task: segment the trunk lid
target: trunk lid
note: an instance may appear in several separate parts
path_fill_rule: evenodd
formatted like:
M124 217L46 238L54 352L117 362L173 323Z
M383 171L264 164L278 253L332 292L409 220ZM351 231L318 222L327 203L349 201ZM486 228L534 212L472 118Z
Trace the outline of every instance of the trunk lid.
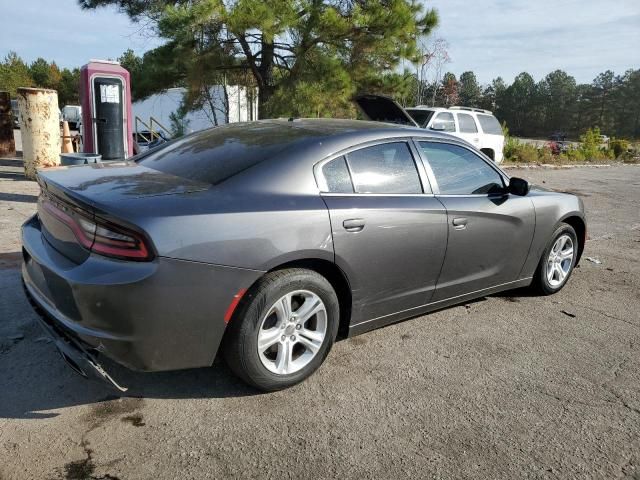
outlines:
M368 94L354 97L354 102L367 119L374 121L412 126L418 127L418 125L403 107L402 107L390 97L381 95Z
M70 260L78 264L83 262L90 254L89 248L78 241L77 234L64 220L64 215L80 221L83 218L91 220L108 213L114 207L136 199L165 195L185 194L209 189L209 185L169 174L138 165L134 162L97 163L89 166L52 168L38 171L38 182L41 188L41 193L38 200L38 212L43 236L52 247Z

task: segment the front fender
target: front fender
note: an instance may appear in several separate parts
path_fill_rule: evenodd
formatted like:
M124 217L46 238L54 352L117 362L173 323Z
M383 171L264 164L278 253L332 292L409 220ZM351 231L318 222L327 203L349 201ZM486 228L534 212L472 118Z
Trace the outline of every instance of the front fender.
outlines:
M529 253L521 274L522 279L533 276L545 249L553 233L561 223L566 222L569 218L571 224L575 219L579 219L585 227L583 232L586 232L586 218L582 201L577 196L569 194L537 190L532 190L530 194L535 210L536 222L533 239ZM581 255L585 239L583 236L579 256Z

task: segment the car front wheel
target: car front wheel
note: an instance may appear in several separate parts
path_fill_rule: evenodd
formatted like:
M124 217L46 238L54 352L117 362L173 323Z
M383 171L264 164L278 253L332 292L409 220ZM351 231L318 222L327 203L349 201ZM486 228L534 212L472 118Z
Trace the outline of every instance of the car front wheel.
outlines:
M540 261L534 281L534 285L542 293L546 295L554 294L563 288L570 276L576 264L579 247L575 230L570 225L562 223L555 231Z
M322 275L310 270L294 268L267 273L248 293L231 320L223 348L226 361L235 374L254 387L266 391L273 391L289 387L309 377L323 362L335 341L339 320L339 302L331 285Z

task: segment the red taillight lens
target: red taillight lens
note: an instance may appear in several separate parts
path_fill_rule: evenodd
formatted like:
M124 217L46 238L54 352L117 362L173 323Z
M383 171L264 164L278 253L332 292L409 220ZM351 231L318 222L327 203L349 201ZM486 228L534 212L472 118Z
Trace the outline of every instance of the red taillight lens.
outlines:
M144 238L138 233L121 226L112 224L102 220L91 218L90 214L74 208L73 211L66 212L55 204L45 199L43 206L48 212L69 227L80 244L91 251L106 256L130 260L147 261L154 257Z
M91 250L103 255L138 260L151 260L150 250L147 247L143 238L136 233L117 226L105 223L96 223L95 239Z

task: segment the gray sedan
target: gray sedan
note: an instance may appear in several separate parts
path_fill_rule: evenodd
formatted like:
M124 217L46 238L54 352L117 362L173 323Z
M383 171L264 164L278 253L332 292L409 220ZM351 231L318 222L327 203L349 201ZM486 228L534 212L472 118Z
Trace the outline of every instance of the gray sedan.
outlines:
M530 188L525 180L511 178L469 144L443 133L367 121L317 120L270 120L224 126L184 137L125 162L45 170L38 175L41 188L37 214L23 225L23 278L26 292L68 364L85 376L96 375L121 388L99 363L101 354L135 370L154 371L210 366L220 349L232 370L251 385L264 390L282 389L307 378L323 363L338 335L349 336L506 289L529 286L544 294L553 294L565 285L584 248L586 229L583 205L576 196Z

